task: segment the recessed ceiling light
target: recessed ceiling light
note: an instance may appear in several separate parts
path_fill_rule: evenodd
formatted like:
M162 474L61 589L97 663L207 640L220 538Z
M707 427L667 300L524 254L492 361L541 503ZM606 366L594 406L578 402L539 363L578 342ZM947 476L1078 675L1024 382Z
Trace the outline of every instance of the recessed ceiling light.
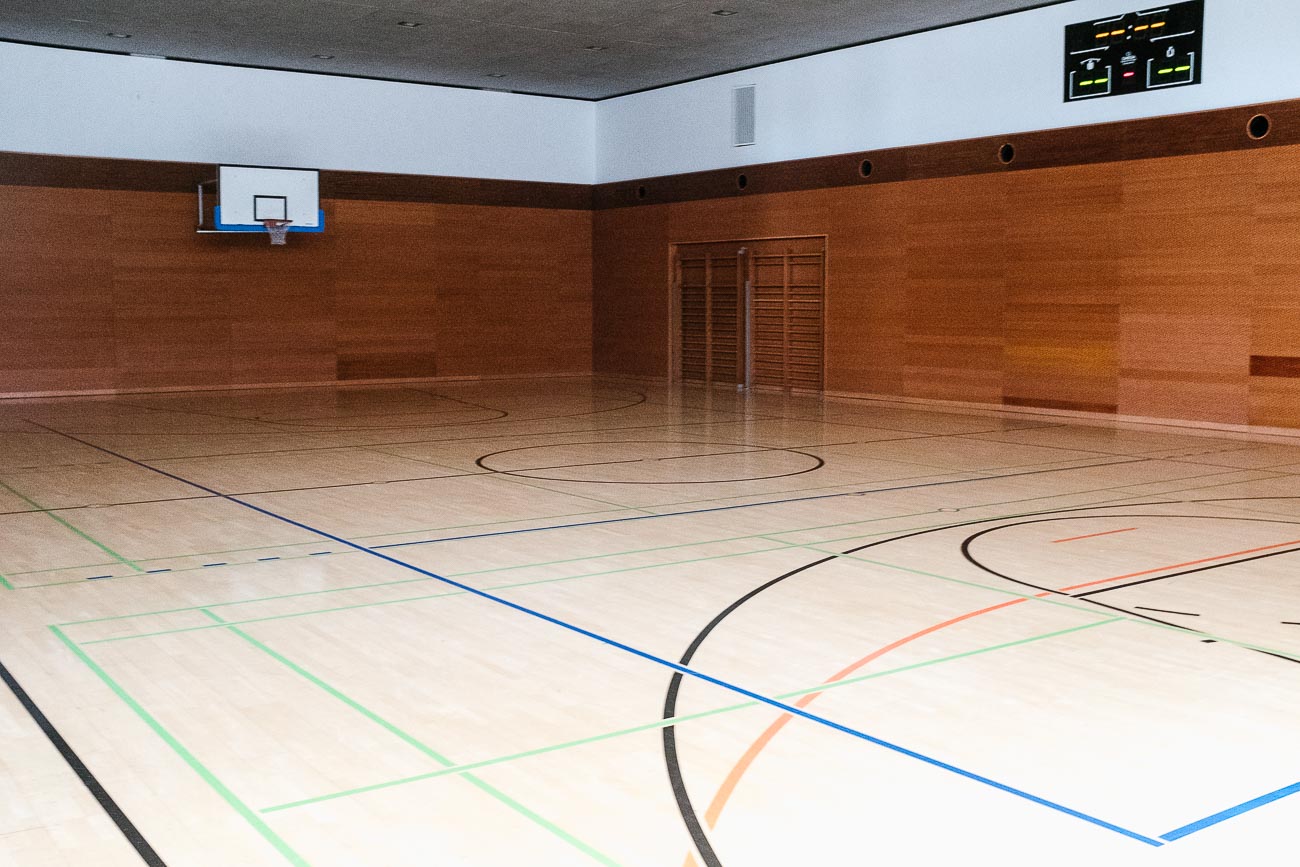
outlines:
M108 37L122 39L131 38L131 34L127 34L112 32L105 33Z
M607 50L607 46L597 45L589 45L584 47L584 50L591 51L603 51Z
M722 9L711 12L712 15L725 17L726 16L730 16L738 14L737 10Z
M492 78L502 78L506 77L506 73L487 73L486 76Z
M314 59L328 60L329 59L335 59L335 55L329 54L315 54L311 56Z
M396 23L399 26L409 28L415 28L423 25L421 22L407 21L400 21Z

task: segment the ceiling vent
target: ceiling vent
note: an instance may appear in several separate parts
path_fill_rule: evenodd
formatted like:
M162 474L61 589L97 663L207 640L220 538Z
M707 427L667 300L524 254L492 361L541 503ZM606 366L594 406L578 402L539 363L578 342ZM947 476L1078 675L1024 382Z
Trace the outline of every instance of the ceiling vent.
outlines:
M750 85L733 88L732 111L732 121L733 143L736 147L748 146L756 144L756 85Z

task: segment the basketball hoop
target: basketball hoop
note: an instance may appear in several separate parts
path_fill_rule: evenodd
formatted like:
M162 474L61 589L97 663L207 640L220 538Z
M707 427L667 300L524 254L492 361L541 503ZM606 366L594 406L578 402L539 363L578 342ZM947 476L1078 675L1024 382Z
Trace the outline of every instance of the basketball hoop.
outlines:
M270 237L270 241L272 245L286 245L287 241L287 234L290 224L294 221L285 219L262 219L262 223Z

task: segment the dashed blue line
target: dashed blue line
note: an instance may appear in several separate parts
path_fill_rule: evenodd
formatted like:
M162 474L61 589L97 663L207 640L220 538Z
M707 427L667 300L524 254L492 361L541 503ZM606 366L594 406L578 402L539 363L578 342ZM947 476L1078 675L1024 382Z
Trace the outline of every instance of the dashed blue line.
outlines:
M114 576L110 575L100 575L98 576L91 576L86 578L85 580L93 581L96 580L110 579Z
M228 563L224 562L215 563L203 564L203 568L217 567L229 565Z
M173 571L169 568L159 568L161 569L147 570L145 574L156 574L169 572Z

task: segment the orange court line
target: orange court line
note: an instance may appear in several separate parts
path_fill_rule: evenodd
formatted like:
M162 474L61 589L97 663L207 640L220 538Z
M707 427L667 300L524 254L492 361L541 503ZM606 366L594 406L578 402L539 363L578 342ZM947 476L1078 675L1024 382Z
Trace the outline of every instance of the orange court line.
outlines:
M783 713L753 742L733 767L717 791L705 813L705 820L710 828L715 827L727 803L740 781L759 755L774 738L794 717L788 713ZM1052 592L1042 592L1030 597L1023 597L967 613L934 625L900 639L873 652L832 676L823 685L830 685L846 678L855 671L904 645L941 630L977 617L1026 602L1033 598L1049 597ZM1169 570L1300 544L1300 539L1289 542L1249 549L1219 556L1204 558L1061 588L1061 592L1118 581ZM824 693L817 692L804 695L794 705L801 709L805 708ZM697 861L689 854L684 867L696 867Z
M1142 576L1179 568L1213 562L1239 556L1282 548L1300 544L1300 540L1294 540L1288 542L1254 548L1217 556L1164 566L1100 580L1083 583L1061 588L1062 592L1075 590Z
M705 814L705 819L710 827L714 827L726 803L748 768L772 739L794 718L792 714L784 713L779 717L755 740L733 768L716 793ZM964 614L952 619L933 625L881 648L855 662L825 681L826 686L844 679L867 664L904 645L945 628L976 617L1025 602L1024 597ZM805 708L823 694L819 692L804 695L795 703L795 707Z
M1126 528L1121 529L1062 539L1054 540L1051 544L1058 544L1084 540L1133 531L1139 528Z

